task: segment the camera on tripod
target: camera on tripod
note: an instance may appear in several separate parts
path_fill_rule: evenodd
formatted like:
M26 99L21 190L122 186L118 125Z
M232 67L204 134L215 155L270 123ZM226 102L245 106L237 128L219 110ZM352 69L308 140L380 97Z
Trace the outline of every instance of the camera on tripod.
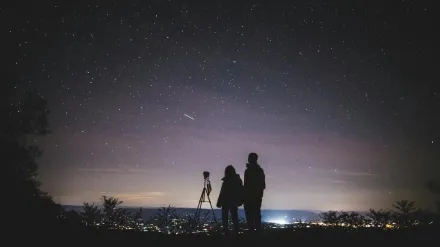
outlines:
M204 187L209 198L209 194L211 193L212 189L211 184L209 178L210 172L206 171L203 172L204 180Z
M205 171L203 172L204 182L204 186L199 201L194 217L195 220L192 226L194 229L199 225L200 221L200 217L202 209L202 205L204 202L208 202L211 208L210 212L211 212L215 223L217 223L217 220L214 211L210 198L210 194L212 190L211 184L209 179L210 173L211 172ZM209 212L209 210L203 218L203 220L207 218Z

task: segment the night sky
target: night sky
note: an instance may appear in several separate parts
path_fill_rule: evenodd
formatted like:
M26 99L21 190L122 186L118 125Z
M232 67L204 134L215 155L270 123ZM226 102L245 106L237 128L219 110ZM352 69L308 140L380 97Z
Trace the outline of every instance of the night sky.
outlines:
M18 90L36 90L47 99L50 110L49 122L52 135L29 139L45 150L40 166L40 178L46 191L62 204L81 204L85 202L99 202L102 195L117 196L127 205L138 206L173 205L177 207L196 207L203 185L203 170L211 171L212 199L216 201L225 167L232 163L243 178L248 152L256 152L265 171L267 186L262 207L268 209L361 210L372 208L389 208L394 201L402 199L416 200L420 207L431 207L433 200L424 184L439 173L440 147L439 22L433 1L295 1L280 1L276 4L263 1L156 1L109 1L69 4L58 1L10 2L0 9L2 49L7 58L3 66Z

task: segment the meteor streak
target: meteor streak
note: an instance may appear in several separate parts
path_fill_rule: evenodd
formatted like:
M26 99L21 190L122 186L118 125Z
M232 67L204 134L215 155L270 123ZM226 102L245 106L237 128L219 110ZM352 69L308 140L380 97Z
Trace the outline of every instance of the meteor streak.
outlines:
M196 120L194 118L186 114L183 115L192 120Z

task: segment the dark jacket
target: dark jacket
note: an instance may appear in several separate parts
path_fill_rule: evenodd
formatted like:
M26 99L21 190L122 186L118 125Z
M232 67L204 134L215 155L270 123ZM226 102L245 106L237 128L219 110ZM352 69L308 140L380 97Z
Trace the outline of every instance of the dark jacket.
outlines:
M264 170L257 164L248 163L246 166L247 167L245 171L244 178L244 197L247 198L262 198L263 196L264 189L266 188Z
M226 177L222 178L223 181L219 197L218 196L217 206L222 207L227 206L225 207L232 206L241 206L243 203L243 184L242 180L238 174L235 175L237 176L231 177Z

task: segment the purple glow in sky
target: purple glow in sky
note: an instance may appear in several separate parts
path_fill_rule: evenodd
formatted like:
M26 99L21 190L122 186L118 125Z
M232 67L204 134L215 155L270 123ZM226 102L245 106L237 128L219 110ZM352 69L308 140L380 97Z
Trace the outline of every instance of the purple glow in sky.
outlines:
M47 98L51 112L49 117L52 134L35 140L45 151L40 170L43 187L61 204L79 204L99 201L102 195L118 196L126 205L139 206L173 205L177 207L196 207L203 184L203 170L211 171L212 199L217 200L224 168L231 163L243 177L248 152L257 152L266 175L267 187L262 208L279 209L342 210L365 210L369 208L389 208L394 201L402 199L416 200L422 206L430 208L432 201L423 185L438 172L440 133L440 100L438 84L434 84L439 41L433 30L434 17L433 8L413 2L401 2L399 6L351 3L339 6L331 3L278 4L242 3L232 5L218 1L198 5L176 1L132 2L103 1L96 5L79 4L68 6L63 4L39 3L31 13L12 11L7 14L16 19L15 26L6 34L11 41L11 71L16 71L18 89L34 88Z

